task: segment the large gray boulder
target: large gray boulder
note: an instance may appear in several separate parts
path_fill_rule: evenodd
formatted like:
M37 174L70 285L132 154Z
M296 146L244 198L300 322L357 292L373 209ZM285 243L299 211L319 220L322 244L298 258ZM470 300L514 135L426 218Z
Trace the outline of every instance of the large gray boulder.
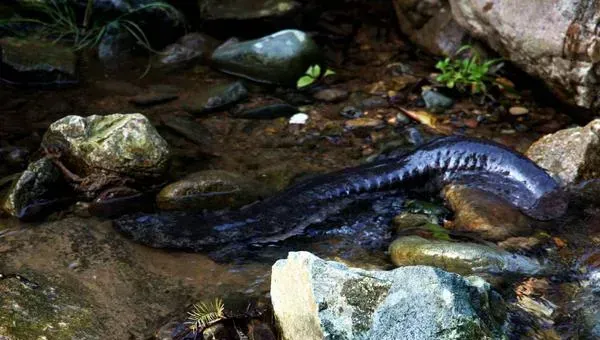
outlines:
M574 184L582 180L600 178L600 119L596 119L583 127L577 127L560 130L555 133L547 135L532 144L526 153L527 156L549 172L560 181L562 185L567 185Z
M287 259L277 261L272 269L271 296L275 316L282 330L283 339L289 340L338 339L371 339L375 340L398 339L491 339L502 338L501 326L505 317L504 302L481 278L466 278L431 267L419 266L399 268L392 271L370 271L347 267L340 263L323 260L307 252L290 252Z
M600 60L600 37L597 30L597 23L600 17L600 2L584 0L531 1L513 0L495 1L483 0L394 0L400 28L411 40L431 53L439 55L452 54L470 35L483 41L503 57L517 65L528 73L543 80L548 87L564 102L598 112L600 108L600 68L596 66Z
M44 136L42 146L51 150L59 149L62 159L71 166L71 170L81 176L91 175L100 171L106 171L136 178L152 178L162 176L166 171L170 155L168 144L158 133L154 127L146 117L138 113L130 114L113 114L105 116L95 115L84 117L72 115L63 118L51 124Z
M516 64L530 74L542 79L557 96L563 101L596 111L600 110L600 88L598 81L600 70L597 65L600 60L600 36L597 29L600 18L600 1L576 0L538 1L506 0L500 1L478 0L449 0L454 19L472 35L483 40L504 57Z

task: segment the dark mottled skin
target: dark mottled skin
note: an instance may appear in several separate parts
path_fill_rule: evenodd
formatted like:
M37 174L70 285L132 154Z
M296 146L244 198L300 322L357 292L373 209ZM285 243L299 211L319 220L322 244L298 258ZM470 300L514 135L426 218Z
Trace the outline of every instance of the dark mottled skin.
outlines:
M410 191L438 192L445 185L452 183L462 183L490 191L512 203L524 213L538 220L550 220L563 214L566 208L566 201L554 179L529 159L501 145L483 140L455 136L440 138L425 144L412 152L397 158L386 159L320 176L294 186L277 195L239 210L220 214L202 215L187 213L168 213L131 215L116 219L114 226L138 242L155 247L197 251L216 249L235 243L244 245L279 241L302 232L307 226L321 221L348 205L360 193L399 189Z

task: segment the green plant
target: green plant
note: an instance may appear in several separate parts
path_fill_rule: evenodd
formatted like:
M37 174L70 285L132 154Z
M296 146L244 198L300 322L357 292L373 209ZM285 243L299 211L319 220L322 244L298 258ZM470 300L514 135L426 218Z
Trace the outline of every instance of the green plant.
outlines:
M225 318L224 311L224 306L223 302L220 298L216 298L212 303L201 302L193 305L192 311L188 313L189 317L189 321L187 322L190 326L191 330L196 333L201 331L212 323L219 321Z
M449 88L456 88L460 91L465 91L469 90L473 94L486 92L489 84L494 82L492 67L501 62L502 59L497 59L482 61L478 52L469 45L465 45L458 50L453 57L448 57L438 62L435 67L443 73L437 76L436 80L442 83ZM463 53L469 51L469 56L461 59L456 57Z
M92 0L88 0L83 20L79 21L74 8L76 4L69 0L49 0L45 1L32 1L25 4L26 9L36 13L36 18L17 17L0 20L0 26L7 26L18 23L29 23L39 25L38 36L49 39L55 42L64 41L70 42L75 50L89 49L97 46L107 31L109 27L123 28L129 32L141 46L152 52L157 52L152 49L145 33L135 21L134 15L144 12L157 11L178 22L182 22L183 15L175 8L168 4L160 2L152 2L131 9L127 12L112 18L100 18L96 20L92 19Z
M307 70L303 76L298 79L297 84L297 88L303 88L308 86L312 84L321 77L321 67L318 65L311 65ZM332 70L327 68L322 76L324 78L336 73Z

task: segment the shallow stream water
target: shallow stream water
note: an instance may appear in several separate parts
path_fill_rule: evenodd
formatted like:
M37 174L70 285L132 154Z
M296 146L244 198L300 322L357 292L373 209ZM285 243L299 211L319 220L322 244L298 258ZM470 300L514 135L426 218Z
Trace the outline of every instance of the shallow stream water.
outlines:
M133 243L114 230L108 218L83 216L74 208L57 211L42 221L24 223L12 218L0 217L0 275L17 274L42 287L52 288L55 295L68 297L68 306L93 313L97 331L107 339L146 338L170 320L183 321L191 304L221 296L230 307L252 301L268 302L271 265L290 251L306 250L324 258L342 261L356 267L386 269L394 268L386 251L394 235L389 221L403 210L406 197L391 194L361 199L341 213L307 230L304 234L277 244L256 248L228 262L215 262L205 254L153 249ZM339 113L348 103L316 103L307 108L311 121L305 126L290 126L286 118L263 120L236 119L223 112L192 118L207 131L202 143L192 142L163 124L165 117L176 115L188 116L182 109L182 103L216 85L236 79L199 66L177 72L153 70L143 79L136 79L144 65L142 59L135 68L107 75L92 62L84 70L86 77L81 85L60 90L0 88L0 148L19 147L33 155L37 152L43 134L50 123L69 114L81 115L140 112L148 117L171 146L174 156L168 179L174 180L198 170L219 169L236 172L255 179L274 193L300 178L360 164L386 147L392 141L412 149L410 134L415 125L387 125L377 129L344 129L345 119ZM588 308L589 296L579 294L580 286L599 265L600 213L596 207L588 206L538 231L556 239L554 245L533 256L551 257L566 273L546 278L550 286L541 294L556 306L550 316L551 322L537 324L515 312L514 324L524 326L517 331L525 337L550 338L556 334L569 338L577 336L582 330L581 310ZM362 92L365 97L382 96L375 87L386 81L399 81L386 64L372 61L387 54L383 44L382 51L371 52L371 63L348 64L341 71L340 85L351 92ZM480 136L498 141L521 151L544 133L535 130L506 132L505 124L515 117L502 117L500 121L485 123L474 129L452 123L458 120L449 115L445 118L453 133ZM154 92L166 87L177 93L179 99L160 105L139 107L129 102L132 96ZM560 113L527 97L528 102L540 112L538 119L561 121ZM417 76L427 77L432 65L408 56L401 61L415 68ZM498 284L509 299L514 299L514 287L524 282L526 278L509 278ZM366 115L386 120L399 112L396 108L389 106L368 111ZM253 96L288 95L269 88L249 84ZM467 100L457 104L458 110L468 111L477 106ZM21 170L5 165L0 170L0 178ZM421 134L426 137L438 133L421 127ZM443 204L438 197L430 197L438 206ZM48 324L59 322L49 317ZM290 90L291 96L300 95Z

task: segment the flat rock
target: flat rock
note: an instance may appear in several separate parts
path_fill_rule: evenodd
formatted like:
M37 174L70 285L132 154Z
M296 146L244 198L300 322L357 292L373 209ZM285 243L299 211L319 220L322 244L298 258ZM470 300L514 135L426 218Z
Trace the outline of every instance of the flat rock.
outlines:
M241 175L221 170L206 170L191 174L182 179L167 186L161 190L157 197L157 205L164 210L184 210L188 211L208 209L209 210L215 210L227 208L236 208L255 201L266 196L266 191L261 184Z
M17 85L30 86L59 86L72 85L78 83L77 70L76 66L77 62L77 58L72 49L40 40L30 39L21 39L7 37L0 39L1 58L0 56L0 79L4 82Z
M155 92L150 92L148 93L144 93L131 98L129 101L134 104L138 106L151 106L166 103L174 100L178 98L178 95L173 93Z
M282 338L286 340L357 339L389 340L394 339L502 339L501 327L505 317L505 308L501 298L481 278L466 278L431 267L419 266L399 268L391 271L370 271L349 267L337 262L323 260L307 252L290 252L287 259L277 261L272 268L271 285L271 296L275 317L282 331Z
M248 97L248 91L242 82L235 82L233 83L223 84L209 88L195 95L183 104L183 109L192 114L200 114L226 110L238 102L242 101Z
M405 236L397 239L390 245L389 252L393 263L398 266L423 265L435 266L449 271L461 274L483 273L502 274L514 274L533 275L543 273L546 269L536 260L485 245L473 243L465 243L441 240L430 240L416 236Z
M199 0L199 6L201 9L201 15L204 20L238 20L265 19L274 18L288 15L297 11L301 6L298 2L287 0L210 0Z
M252 119L270 119L284 117L291 117L299 112L298 108L283 101L276 98L255 98L246 103L240 104L230 110L230 114L237 118Z

